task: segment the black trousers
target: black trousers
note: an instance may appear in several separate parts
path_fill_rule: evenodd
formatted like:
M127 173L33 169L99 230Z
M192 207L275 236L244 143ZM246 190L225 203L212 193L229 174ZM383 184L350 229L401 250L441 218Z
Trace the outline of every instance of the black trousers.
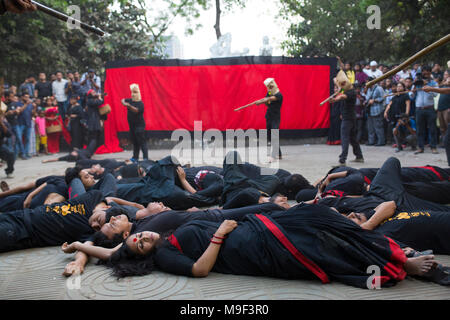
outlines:
M279 129L280 127L280 121L282 120L278 119L266 118L266 127L268 132L267 133L268 142L272 143L271 142L271 130L274 129ZM281 159L282 155L282 154L280 146L280 141L278 141L278 155ZM276 151L273 146L271 146L272 150L272 152L271 154L273 158L276 158Z
M339 157L339 161L342 163L345 163L347 158L349 145L352 145L354 155L358 158L363 158L362 152L358 141L356 136L357 134L356 123L356 119L350 120L342 120L341 125L341 143L342 151Z
M0 158L7 162L7 167L5 170L6 174L9 174L13 172L14 170L15 157L15 153L8 147L5 145L1 145L0 148Z
M94 131L89 130L91 131L88 131L88 144L86 150L88 151L89 157L90 158L103 143L102 138L102 131L98 130Z
M450 212L450 207L422 199L416 197L410 194L405 190L401 177L401 168L400 161L394 157L390 157L385 162L378 172L371 184L368 195L373 195L381 198L386 201L395 201L397 206L397 210L402 210L406 211L413 210L430 210L446 212Z
M129 125L130 129L129 134L130 139L133 145L133 158L138 161L140 149L141 150L142 150L143 155L143 159L146 160L148 159L148 151L147 140L145 136L145 127L133 127L130 123Z

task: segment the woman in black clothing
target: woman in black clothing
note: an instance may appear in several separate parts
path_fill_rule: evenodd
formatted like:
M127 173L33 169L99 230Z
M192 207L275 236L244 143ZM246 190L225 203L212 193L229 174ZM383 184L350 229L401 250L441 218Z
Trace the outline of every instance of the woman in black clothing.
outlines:
M151 272L154 264L163 271L186 276L205 277L211 271L219 273L277 277L291 279L320 279L324 284L334 280L362 288L373 288L372 276L366 272L368 266L376 265L381 269L380 286L392 285L404 279L406 275L423 275L435 264L434 257L430 255L408 259L397 243L381 234L363 229L333 210L323 206L301 204L286 211L278 211L268 215L248 214L243 221L226 220L222 223L207 221L192 221L181 226L173 234L166 238L156 232L143 232L131 235L123 243L112 249L98 247L86 246L79 242L62 245L62 250L68 253L79 250L106 261L118 276L143 275Z
M144 105L142 101L139 86L135 84L130 85L132 99L122 99L122 103L128 110L127 117L129 128L130 139L133 145L133 158L131 159L133 162L137 162L139 158L139 153L141 149L142 151L144 160L148 160L148 152L147 141L145 135Z
M83 149L84 133L84 128L81 122L84 115L84 111L82 107L78 102L79 96L72 96L70 99L70 107L68 111L67 110L67 115L70 119L69 125L69 129L71 136L71 145L73 149Z
M410 115L411 100L410 99L408 93L398 94L402 92L406 91L404 83L399 82L396 87L397 92L387 106L384 112L384 117L394 128L397 121L397 117L401 114L405 114Z

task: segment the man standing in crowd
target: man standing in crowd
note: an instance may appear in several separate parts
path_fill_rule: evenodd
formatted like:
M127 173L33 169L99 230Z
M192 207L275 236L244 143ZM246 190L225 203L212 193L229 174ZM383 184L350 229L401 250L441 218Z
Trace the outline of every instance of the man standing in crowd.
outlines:
M63 74L59 70L56 74L56 79L52 84L52 89L53 95L56 99L57 101L59 114L60 114L63 120L65 119L66 112L68 100L67 102L67 95L65 89L65 87L68 81L65 79L63 79Z
M19 95L21 95L24 93L28 93L30 97L33 97L35 88L34 85L34 77L30 75L25 80L19 87Z
M83 74L81 78L81 88L82 106L85 107L86 105L86 95L88 91L93 90L98 93L102 92L101 91L101 81L100 77L95 74L95 70L91 68L87 71L89 72Z
M5 143L5 139L11 137L12 133L9 125L5 117L5 113L7 109L7 105L0 100L0 159L4 160L7 164L7 168L5 169L6 177L9 178L13 178L12 174L14 170L15 155L12 149L8 147Z
M370 77L374 78L374 79L379 77L383 74L381 70L377 69L377 68L378 65L376 61L371 61L370 63L370 67L371 68L362 70Z
M81 82L79 72L76 72L72 73L68 73L68 82L67 82L65 90L69 100L69 102L72 96L76 96L81 97L82 93ZM80 103L80 101L77 102Z
M384 146L385 144L384 126L383 119L383 113L384 91L380 85L376 84L374 86L370 87L367 91L365 95L366 100L366 104L368 108L368 117L367 121L368 131L368 141L367 145ZM373 77L369 77L369 81L373 80ZM377 138L377 141L374 139Z
M47 81L46 78L46 74L44 73L39 73L39 81L37 82L35 86L34 97L40 99L42 103L44 99L44 98L50 96L52 96L52 83Z
M430 138L430 146L433 154L437 154L437 130L436 123L437 115L434 106L434 97L438 94L434 92L426 92L422 89L424 85L432 87L437 87L437 83L431 78L431 68L428 66L423 66L421 75L416 73L416 79L414 83L413 90L411 98L415 100L417 133L418 139L418 149L414 154L424 153L424 148L427 131L429 132Z
M33 107L32 102L28 93L24 93L21 98L19 115L18 115L16 131L16 145L20 154L22 159L25 160L30 158L29 152L30 146L30 135L32 116Z

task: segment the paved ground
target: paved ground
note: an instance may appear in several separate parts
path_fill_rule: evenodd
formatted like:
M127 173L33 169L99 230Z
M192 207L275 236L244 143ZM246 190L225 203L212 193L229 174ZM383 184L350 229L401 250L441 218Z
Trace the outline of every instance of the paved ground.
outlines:
M67 279L61 275L65 265L72 259L73 255L65 255L56 247L48 247L0 254L0 299L147 299L156 300L163 299L178 300L182 299L215 300L228 300L239 299L243 300L332 299L344 300L399 299L411 300L418 299L450 299L450 288L408 277L394 287L377 290L363 290L337 283L323 285L316 281L284 280L270 278L227 275L212 273L207 278L197 279L171 275L159 272L143 277L132 277L118 281L110 275L110 271L104 267L95 265L95 261L91 261L87 266L85 272L81 277ZM283 146L284 157L279 166L292 172L300 173L313 182L329 170L331 166L336 164L341 146L313 145ZM42 164L41 160L52 156L43 156L24 161L19 159L16 163L15 179L7 180L11 187L51 174L62 174L69 163L62 162ZM439 148L440 154L434 155L428 150L423 154L416 156L409 151L396 154L403 166L433 165L447 167L444 151ZM394 149L387 147L370 147L362 146L366 162L354 167L379 167L387 157L394 155ZM130 151L117 154L94 156L98 159L112 157L119 159L126 159L130 157ZM157 160L169 154L169 150L150 151L150 158ZM443 263L450 266L450 256L436 256ZM3 170L1 170L0 177L3 178Z

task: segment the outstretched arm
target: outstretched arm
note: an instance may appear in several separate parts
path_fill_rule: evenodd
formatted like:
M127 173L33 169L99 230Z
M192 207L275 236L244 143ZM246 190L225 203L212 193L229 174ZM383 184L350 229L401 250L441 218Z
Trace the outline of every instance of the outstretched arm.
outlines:
M89 260L89 256L85 253L81 251L78 251L75 256L75 260L67 264L64 270L63 275L68 277L75 274L81 274L84 272L84 268L86 264L87 264ZM93 242L91 241L87 241L83 244L93 246Z
M88 243L82 243L77 241L69 245L67 242L62 245L62 250L66 253L72 253L77 250L82 252L90 256L103 260L108 260L112 255L115 252L123 245L120 244L114 248L110 249L92 245L92 242Z

